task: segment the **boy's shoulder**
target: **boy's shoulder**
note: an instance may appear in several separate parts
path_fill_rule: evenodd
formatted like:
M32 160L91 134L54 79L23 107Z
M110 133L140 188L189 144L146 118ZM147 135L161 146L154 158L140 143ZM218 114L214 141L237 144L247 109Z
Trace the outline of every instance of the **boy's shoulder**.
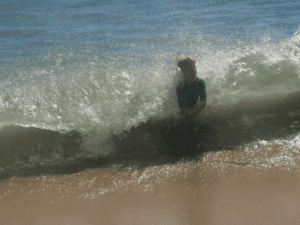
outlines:
M180 73L176 73L173 79L173 82L174 80L175 84L179 84L179 83L183 82L183 79Z
M204 80L198 77L197 76L197 80L204 83Z
M197 78L197 83L203 85L205 85L205 81L202 79L198 77Z

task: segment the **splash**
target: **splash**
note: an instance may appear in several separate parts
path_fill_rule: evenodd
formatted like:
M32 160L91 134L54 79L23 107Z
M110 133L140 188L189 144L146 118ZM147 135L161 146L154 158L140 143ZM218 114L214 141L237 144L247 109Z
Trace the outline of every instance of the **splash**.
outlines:
M253 123L253 111L256 117L262 114L269 114L271 108L282 107L287 107L285 103L297 98L300 85L299 72L299 30L289 39L278 41L274 41L267 35L260 38L241 40L233 40L219 39L210 35L196 34L179 34L177 39L172 38L176 47L168 46L163 49L158 48L148 49L145 55L122 55L115 53L101 55L95 52L93 46L87 46L80 49L61 49L33 58L25 58L13 64L4 65L2 69L4 73L0 87L1 93L0 98L1 126L14 124L29 127L34 127L57 131L64 133L74 130L90 136L89 143L95 143L93 149L98 148L105 139L113 133L120 133L150 119L162 119L178 113L176 98L172 90L172 80L175 73L175 59L184 56L189 56L197 60L198 77L205 79L207 91L207 106L204 113L200 115L202 118L224 116L230 120L230 114L243 111L239 121L249 124ZM291 107L291 113L298 109Z

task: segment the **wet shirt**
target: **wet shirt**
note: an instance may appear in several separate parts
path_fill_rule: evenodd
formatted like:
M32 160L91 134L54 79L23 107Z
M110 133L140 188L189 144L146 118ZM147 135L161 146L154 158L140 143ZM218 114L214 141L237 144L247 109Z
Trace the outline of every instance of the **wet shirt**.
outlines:
M177 73L174 77L175 82L174 87L176 94L178 98L179 107L190 107L194 106L197 102L197 101L199 97L201 101L205 101L206 99L205 85L204 80L197 77L196 80L188 84L184 83L183 80L179 74Z

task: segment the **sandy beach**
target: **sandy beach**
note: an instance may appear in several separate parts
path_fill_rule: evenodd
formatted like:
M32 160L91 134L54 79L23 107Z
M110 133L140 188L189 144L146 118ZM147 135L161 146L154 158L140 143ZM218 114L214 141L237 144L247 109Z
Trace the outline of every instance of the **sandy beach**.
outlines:
M300 198L299 194L300 180L298 169L299 163L297 156L299 148L290 146L283 151L284 145L273 144L265 148L258 148L254 150L225 151L213 153L207 153L200 162L183 162L172 165L166 165L150 167L139 170L130 169L119 171L117 166L103 169L96 169L70 175L17 178L8 179L0 184L0 201L1 223L8 225L21 224L27 225L73 224L84 225L104 224L108 225L125 224L201 224L209 225L222 224L300 224Z

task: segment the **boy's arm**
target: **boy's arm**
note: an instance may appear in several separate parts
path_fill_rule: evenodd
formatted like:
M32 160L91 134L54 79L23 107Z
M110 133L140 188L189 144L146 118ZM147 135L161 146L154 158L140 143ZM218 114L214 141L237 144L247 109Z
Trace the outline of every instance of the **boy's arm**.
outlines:
M199 99L198 98L197 104L190 110L188 111L190 112L187 112L189 115L194 116L200 112L206 105L206 100L202 101Z
M199 80L198 87L200 90L199 97L195 106L190 110L189 114L193 116L194 116L200 112L206 105L206 90L204 80L200 79Z
M191 107L193 108L187 107L181 107L181 115L184 116L188 116L186 115L193 116L194 116L198 114L206 105L206 100L202 101L199 98L195 106Z

